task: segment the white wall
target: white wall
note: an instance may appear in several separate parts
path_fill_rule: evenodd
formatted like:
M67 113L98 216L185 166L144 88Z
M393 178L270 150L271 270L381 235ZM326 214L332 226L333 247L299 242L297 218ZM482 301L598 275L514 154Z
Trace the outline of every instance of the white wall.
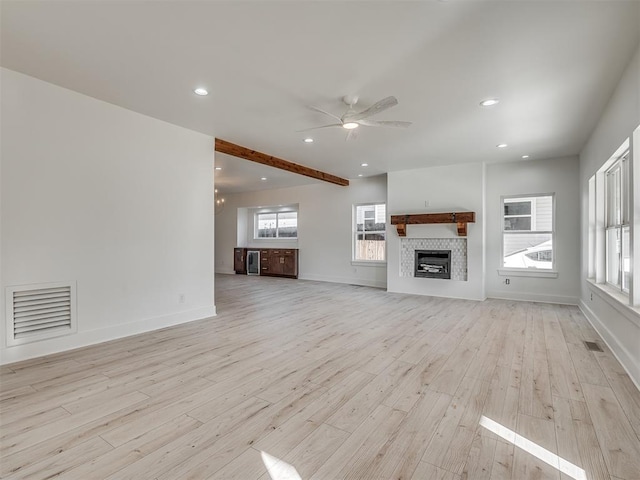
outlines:
M366 266L352 264L352 205L359 203L386 202L386 176L381 176L352 180L349 187L343 187L322 182L310 185L237 194L225 195L225 208L216 218L216 272L233 274L233 248L237 246L255 247L274 246L273 241L260 242L246 237L247 225L252 225L251 221L244 223L241 218L247 218L247 213L252 207L298 204L299 210L298 219L299 279L328 281L382 287L386 287L386 265ZM291 241L285 244L291 247ZM238 217L241 221L238 228Z
M1 70L2 118L1 267L3 323L0 332L0 362L7 363L215 315L213 291L213 138L144 116L6 69ZM18 346L6 347L4 287L57 281L77 281L78 334ZM178 303L180 293L185 294L185 303Z
M579 250L575 247L580 243L579 226L579 183L578 179L579 165L577 157L493 164L487 165L486 190L487 209L486 213L487 227L486 260L487 258L486 285L487 297L571 304L577 304L579 292ZM554 249L558 278L546 278L515 276L511 274L504 276L498 275L498 269L502 267L501 248L502 214L501 195L537 194L555 193L555 217L556 233ZM509 286L503 282L507 277L510 281Z
M626 139L632 138L634 130L640 125L640 46L624 74L599 121L580 154L581 239L580 306L587 316L640 388L640 313L625 306L604 290L594 286L587 281L589 260L588 243L589 234L588 185L589 178L603 165ZM633 228L635 236L635 262L637 266L640 255L640 224L640 189L638 172L640 168L639 147L636 142L632 141L631 150L635 170L634 201L635 222ZM639 271L633 273L637 282L640 278Z
M445 280L440 279L405 277L400 277L400 241L395 227L387 225L387 246L388 254L387 285L388 291L414 294L485 300L484 273L484 201L485 169L483 164L464 164L451 166L443 166L388 173L388 215L419 213L437 213L463 211L472 211L476 213L476 223L468 224L467 243L467 281ZM406 238L457 238L456 224L429 225L407 225Z

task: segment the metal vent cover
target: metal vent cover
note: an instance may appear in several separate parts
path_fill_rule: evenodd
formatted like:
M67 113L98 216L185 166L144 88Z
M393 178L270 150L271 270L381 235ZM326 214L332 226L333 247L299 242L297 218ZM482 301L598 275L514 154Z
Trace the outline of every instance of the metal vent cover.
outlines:
M586 345L587 350L592 351L599 352L603 352L603 350L596 342L584 341L585 347Z
M75 281L55 283L6 287L7 328L7 346L14 346L77 332L76 317Z

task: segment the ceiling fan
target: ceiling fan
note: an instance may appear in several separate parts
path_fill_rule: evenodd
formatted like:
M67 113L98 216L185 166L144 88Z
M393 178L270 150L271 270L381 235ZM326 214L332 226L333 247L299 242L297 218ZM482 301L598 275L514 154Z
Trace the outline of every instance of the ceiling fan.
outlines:
M410 126L413 122L399 121L379 121L368 118L380 113L398 104L397 99L393 96L387 97L377 102L367 109L357 112L353 109L358 100L358 96L344 96L342 100L348 107L347 111L340 117L314 106L307 107L317 112L322 113L340 122L318 127L314 127L302 130L300 132L324 128L337 127L341 127L348 130L346 140L356 139L357 130L358 126L375 127L388 127L405 128Z

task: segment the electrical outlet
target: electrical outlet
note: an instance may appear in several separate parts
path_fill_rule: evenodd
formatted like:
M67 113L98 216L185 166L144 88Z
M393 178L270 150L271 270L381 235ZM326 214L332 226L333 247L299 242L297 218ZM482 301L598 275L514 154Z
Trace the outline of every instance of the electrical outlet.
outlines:
M184 304L185 302L185 295L184 293L180 293L178 296L178 303L180 304Z
M593 301L593 293L590 293L590 300Z
M510 279L508 278L504 280L504 282L506 285L510 285Z
M425 207L429 207L430 206L430 202L429 200L425 200L424 205L425 203Z

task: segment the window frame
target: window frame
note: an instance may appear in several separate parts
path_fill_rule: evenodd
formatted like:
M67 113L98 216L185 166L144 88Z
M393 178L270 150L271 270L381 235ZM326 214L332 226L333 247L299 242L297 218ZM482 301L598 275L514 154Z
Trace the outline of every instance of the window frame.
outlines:
M386 233L388 222L387 217L387 207L386 202L368 202L366 203L358 203L353 205L352 210L352 259L351 261L352 265L383 265L387 263L387 231ZM384 230L376 230L372 232L384 234L385 249L384 254L384 259L380 260L374 260L360 259L356 258L357 248L357 237L358 233L357 226L357 217L358 207L376 206L383 205L385 209L384 220ZM363 234L365 233L364 226L364 221L363 224Z
M529 199L530 210L530 214L521 214L505 215L503 212L503 220L508 217L509 218L530 218L531 231L534 231L536 221L535 217L536 211L536 204ZM529 198L531 197L526 197L510 197L511 198ZM503 206L504 208L504 197L503 199ZM504 221L503 223L503 231L504 229ZM508 230L511 231L518 231L516 230ZM509 197L505 197L505 198L509 198Z
M516 194L502 195L500 198L500 220L501 224L500 255L500 265L498 268L498 274L507 276L522 276L546 278L558 278L557 263L557 243L556 239L557 235L556 226L556 192L546 192L548 193ZM525 268L510 267L504 266L505 238L505 234L509 235L532 234L546 234L551 235L552 249L552 262L550 269ZM537 221L535 217L537 213L537 207L536 202L531 201L531 230L505 230L504 220L507 216L504 213L505 200L514 199L533 199L541 197L551 197L552 201L551 212L552 217L551 222L551 230L539 230L535 229Z
M298 241L298 210L292 209L280 210L282 209L272 210L263 209L254 213L254 219L253 238L257 241ZM296 213L296 237L283 237L279 236L279 215L286 213ZM259 220L261 215L276 215L276 237L262 237L258 235L259 229Z
M604 284L626 296L630 295L630 282L628 281L625 289L624 278L624 233L625 229L630 233L630 190L631 186L630 179L630 150L628 149L615 157L603 172L604 178L604 233L605 237L604 248ZM618 256L618 283L612 283L609 279L609 234L617 231L620 245ZM617 172L619 172L615 195L615 199L611 197L609 177ZM620 207L615 219L611 219L611 201L617 201Z
M589 268L585 280L590 290L588 299L593 300L597 296L640 328L640 278L638 274L640 270L640 237L638 229L640 225L636 220L638 213L638 200L640 193L637 187L640 183L640 148L634 148L640 145L640 125L635 128L631 137L627 137L615 151L599 166L588 180L589 190L589 227L590 241L588 246ZM630 233L630 243L629 247L630 263L629 292L624 291L620 288L612 285L606 281L606 232L607 224L605 174L618 160L625 156L628 151L628 189Z

